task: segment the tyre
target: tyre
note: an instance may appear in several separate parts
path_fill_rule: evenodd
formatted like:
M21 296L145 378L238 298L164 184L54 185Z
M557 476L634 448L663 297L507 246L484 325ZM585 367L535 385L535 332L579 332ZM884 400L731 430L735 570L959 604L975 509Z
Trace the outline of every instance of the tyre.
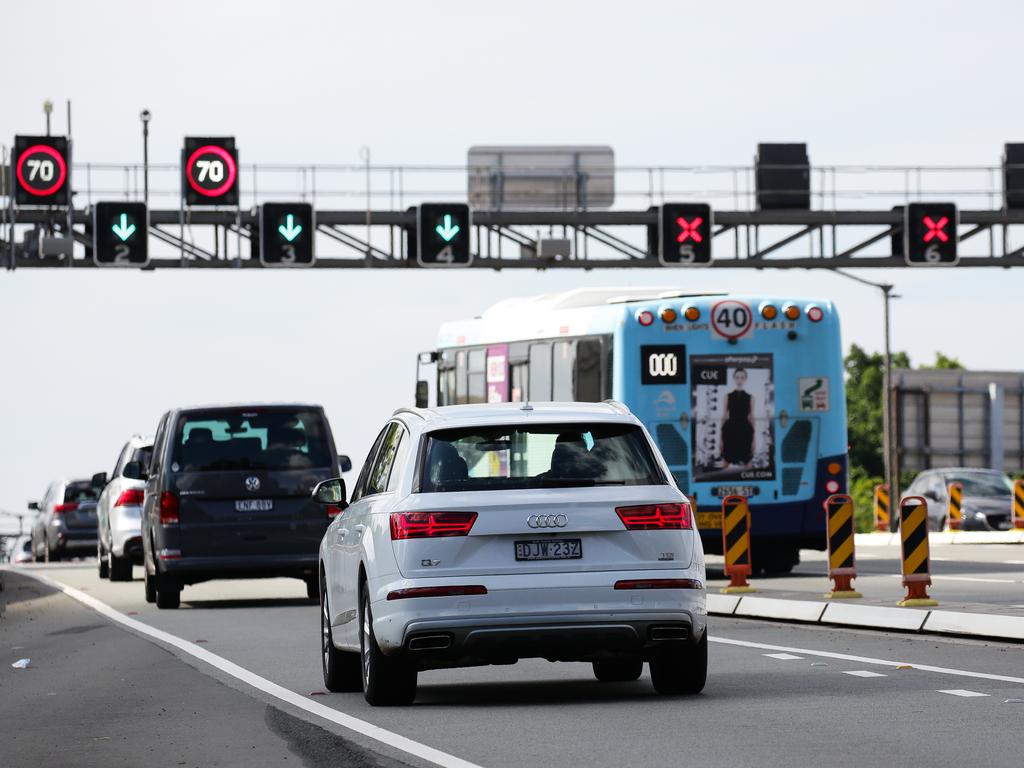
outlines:
M156 603L157 595L155 577L150 575L147 570L145 570L144 577L145 599L147 603Z
M97 553L98 573L99 579L105 579L109 577L109 565L101 543L97 542Z
M374 634L369 597L364 585L362 591L362 610L359 617L361 624L360 636L362 685L365 699L373 706L390 706L411 704L415 700L417 681L417 670L403 659L386 657L380 650Z
M624 659L626 660L602 661L596 661L592 663L594 674L597 680L601 682L625 682L638 680L642 674L643 664L642 660Z
M654 688L661 695L697 694L702 691L706 683L708 656L708 640L706 631L698 643L693 645L687 644L673 649L660 658L652 660L649 665Z
M329 618L329 607L328 598L325 588L318 598L321 608L320 612L322 665L324 684L330 692L357 692L362 690L361 658L359 653L341 651L335 648Z
M316 578L309 578L305 580L307 599L313 603L320 603L320 581Z
M107 556L109 576L111 581L120 582L128 582L132 580L132 561L127 557L119 557L110 552Z
M154 578L156 589L156 604L159 609L175 609L179 608L182 587L169 578L165 575L156 574Z

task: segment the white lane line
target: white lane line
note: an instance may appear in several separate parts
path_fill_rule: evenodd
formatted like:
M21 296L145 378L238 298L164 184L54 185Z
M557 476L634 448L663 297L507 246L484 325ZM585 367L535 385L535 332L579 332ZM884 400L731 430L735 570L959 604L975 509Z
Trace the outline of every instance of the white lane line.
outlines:
M1024 565L1024 560L1006 560L1005 559L1004 564L1016 565Z
M477 765L319 703L310 701L305 697L254 673L189 641L131 618L91 596L41 574L25 574L48 584L110 619L141 634L172 646L281 701L355 732L444 768L482 768Z
M938 575L932 574L931 579L936 580L989 583L1004 583L1013 584L1020 583L1018 580L1010 579L975 577L954 576L946 575ZM902 578L902 574L888 574L893 578Z
M764 656L780 660L799 660L803 658L799 656L786 653L770 653L766 654L763 654Z
M1024 685L1024 678L1014 676L975 672L929 665L917 664L905 661L894 661L848 654L774 645L734 639L718 636L709 636L710 642L768 651L799 654L888 667L895 669L901 667L956 676L1021 684Z
M937 692L965 698L982 697L988 697L988 694L962 689L952 689L948 690L938 690Z
M877 678L886 677L887 675L866 670L851 670L847 671L842 671L843 674L861 678Z

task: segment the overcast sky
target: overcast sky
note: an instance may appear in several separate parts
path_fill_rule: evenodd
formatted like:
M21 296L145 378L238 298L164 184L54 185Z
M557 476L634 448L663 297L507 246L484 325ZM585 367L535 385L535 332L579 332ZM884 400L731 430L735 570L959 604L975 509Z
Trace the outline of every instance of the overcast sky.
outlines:
M55 132L63 132L63 101L73 100L76 161L141 161L138 111L152 109L151 159L174 163L184 134L236 135L246 163L358 163L360 146L371 147L375 163L459 163L471 144L609 143L624 164L739 164L749 162L759 141L807 141L813 163L996 164L1005 141L1024 140L1019 57L1024 5L1001 2L863 2L844 6L818 2L360 2L57 2L8 4L4 11L8 71L0 116L0 143L10 145L14 134L42 131L42 100L56 101ZM173 405L226 400L312 400L326 405L339 445L359 464L377 430L395 407L412 403L415 352L430 348L442 320L476 315L498 299L588 285L639 284L833 298L843 317L844 342L881 348L881 306L876 292L826 273L769 271L526 273L387 271L125 273L28 269L0 276L0 508L20 512L57 475L83 476L111 468L122 443L132 432L151 432L161 412ZM868 278L893 280L903 297L894 308L894 346L925 362L939 349L976 368L1024 370L1024 348L1017 340L1024 271L984 270L863 272Z

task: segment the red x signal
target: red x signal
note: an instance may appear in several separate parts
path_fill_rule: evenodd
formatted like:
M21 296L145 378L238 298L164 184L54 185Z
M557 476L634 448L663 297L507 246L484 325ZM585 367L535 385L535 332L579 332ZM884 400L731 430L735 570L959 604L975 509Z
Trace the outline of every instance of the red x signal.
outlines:
M944 230L945 226L949 223L948 217L944 216L935 221L929 216L923 216L922 221L928 230L923 236L923 242L929 242L934 238L943 243L948 242L949 236Z
M703 222L703 218L699 216L695 216L691 222L682 217L677 217L676 222L681 230L677 237L677 242L681 243L691 238L696 243L702 242L703 238L699 230L699 228Z

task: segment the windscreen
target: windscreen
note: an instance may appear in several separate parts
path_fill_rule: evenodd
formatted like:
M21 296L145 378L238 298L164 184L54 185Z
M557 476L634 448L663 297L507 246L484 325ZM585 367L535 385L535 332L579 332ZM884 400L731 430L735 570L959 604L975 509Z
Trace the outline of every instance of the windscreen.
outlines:
M632 424L592 424L578 423L478 427L436 431L426 435L420 488L421 492L437 492L559 487L584 487L606 485L652 485L665 483L642 431Z
M64 503L78 503L90 501L94 501L98 498L99 490L92 485L91 481L82 480L68 483L65 487L64 498Z
M185 413L179 421L173 445L172 471L195 472L247 470L293 470L332 466L332 459L322 416L318 411L298 409L218 409Z
M1008 496L1012 491L1012 486L1008 478L1000 474L978 473L965 473L965 474L953 477L955 481L962 483L964 495L973 496Z

